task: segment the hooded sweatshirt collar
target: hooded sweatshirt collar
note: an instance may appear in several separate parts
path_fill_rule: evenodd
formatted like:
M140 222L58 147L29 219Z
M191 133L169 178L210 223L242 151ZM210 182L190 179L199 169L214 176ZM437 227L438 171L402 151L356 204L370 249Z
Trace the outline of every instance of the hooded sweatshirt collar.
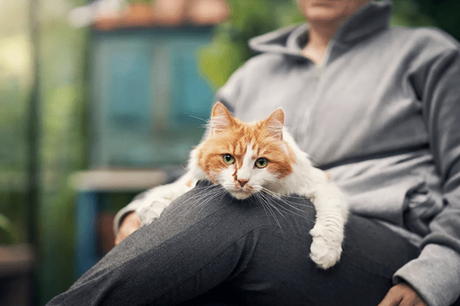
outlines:
M365 39L375 33L388 27L391 14L391 0L380 1L372 0L360 9L352 16L337 30L330 43L329 50L335 46L349 46ZM309 23L298 26L293 26L259 36L254 38L249 41L249 46L254 52L275 53L302 57L301 50L308 40Z

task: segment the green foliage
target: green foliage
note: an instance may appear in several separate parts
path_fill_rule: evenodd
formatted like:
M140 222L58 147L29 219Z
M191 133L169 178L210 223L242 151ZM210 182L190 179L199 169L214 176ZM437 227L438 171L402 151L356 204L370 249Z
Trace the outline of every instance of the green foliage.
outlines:
M27 226L25 218L27 206L26 205L26 192L19 190L15 190L15 186L10 185L11 189L5 189L0 192L0 210L2 214L7 221L3 223L4 227L0 232L0 244L11 244L26 241L26 234ZM11 178L9 178L14 180L18 173L12 173Z
M27 16L26 3L19 0L4 7L11 11L0 10L0 211L3 216L3 225L0 231L0 243L6 243L25 242L26 236L26 231L24 218L26 209L25 196L25 172L27 156L27 144L25 139L26 129L27 100L29 93L29 81L30 75L27 67L29 63L28 38L24 32L26 25L23 18Z
M71 28L66 19L66 14L53 19L49 18L44 20L41 25L40 75L41 129L39 134L41 147L40 158L40 164L42 176L39 217L41 251L41 261L39 266L42 301L46 301L69 287L74 280L75 224L74 215L75 191L68 185L68 178L71 173L84 167L85 123L84 119L86 87L84 78L87 47L87 30L83 29L78 30Z
M451 1L429 0L417 0L421 12L429 17L436 23L434 24L450 34L458 40L460 40L460 18L458 17L460 13L460 1Z
M428 16L423 14L420 7L416 1L400 0L394 0L393 3L391 25L396 26L422 27L425 26L434 26L435 23L433 19Z
M253 55L247 44L250 38L272 31L285 26L304 21L297 7L296 1L268 0L228 0L231 12L228 21L216 27L212 44L204 48L199 55L201 69L215 89L221 87L235 70Z
M40 206L38 211L39 239L40 244L37 250L38 287L40 300L37 304L42 305L55 295L67 289L74 280L74 213L75 191L68 186L69 174L84 167L85 126L84 117L86 88L84 74L86 63L87 39L86 30L77 30L71 27L67 21L68 8L87 4L88 0L59 0L55 1L40 1L39 31L40 29L39 81L41 127L35 131L40 144L39 158L40 182ZM28 145L27 141L28 115L28 107L30 98L32 69L28 16L30 2L26 0L14 0L0 11L0 189L0 211L9 222L0 217L0 243L25 242L28 225L26 217L30 206L27 200L27 177Z
M4 215L0 214L0 245L3 244L10 244L14 242L13 236L12 233L12 229L11 222Z

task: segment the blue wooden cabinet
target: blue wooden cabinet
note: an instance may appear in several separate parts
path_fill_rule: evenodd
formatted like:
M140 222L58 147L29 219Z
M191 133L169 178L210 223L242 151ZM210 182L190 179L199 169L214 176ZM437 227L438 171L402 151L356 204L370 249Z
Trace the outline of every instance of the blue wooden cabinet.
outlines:
M198 143L204 131L203 127L209 116L214 93L199 70L198 53L201 48L211 41L211 28L203 27L182 27L178 28L160 28L93 32L91 55L91 101L90 105L91 131L90 158L92 167L154 167L185 162L192 147Z
M204 125L209 116L214 93L200 72L198 61L198 53L201 48L211 41L211 28L203 27L181 27L177 28L152 28L122 29L110 31L93 31L90 52L90 102L88 106L90 123L90 168L95 169L102 168L111 170L92 170L74 176L79 178L72 184L78 191L76 209L77 232L76 259L76 277L80 276L99 260L97 230L97 216L108 194L116 192L139 192L168 181L169 175L163 171L136 171L132 168L157 168L169 165L185 164L190 150L199 142L204 132ZM121 172L112 168L125 168Z

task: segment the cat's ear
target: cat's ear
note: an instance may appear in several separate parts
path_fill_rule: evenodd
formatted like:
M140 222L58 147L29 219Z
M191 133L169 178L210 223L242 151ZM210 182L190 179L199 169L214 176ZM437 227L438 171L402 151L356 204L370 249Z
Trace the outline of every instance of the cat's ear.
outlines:
M271 136L275 138L276 139L281 140L283 139L283 135L284 119L285 118L284 111L280 108L279 108L273 112L265 121L265 126L269 132Z
M210 127L211 125L211 135L213 135L227 129L233 125L234 121L234 120L230 113L227 109L221 102L217 102L212 109Z

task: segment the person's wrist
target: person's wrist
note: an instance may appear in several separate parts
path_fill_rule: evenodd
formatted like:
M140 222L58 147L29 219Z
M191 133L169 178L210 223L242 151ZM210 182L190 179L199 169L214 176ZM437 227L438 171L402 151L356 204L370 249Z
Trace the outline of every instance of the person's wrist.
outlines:
M141 227L142 224L140 219L136 212L133 211L125 215L121 220L119 229L118 234L115 239L115 244L118 244L128 236Z
M136 224L138 223L139 227L141 225L141 221L139 217L135 211L132 211L123 216L120 222L120 228L125 222L129 223Z

